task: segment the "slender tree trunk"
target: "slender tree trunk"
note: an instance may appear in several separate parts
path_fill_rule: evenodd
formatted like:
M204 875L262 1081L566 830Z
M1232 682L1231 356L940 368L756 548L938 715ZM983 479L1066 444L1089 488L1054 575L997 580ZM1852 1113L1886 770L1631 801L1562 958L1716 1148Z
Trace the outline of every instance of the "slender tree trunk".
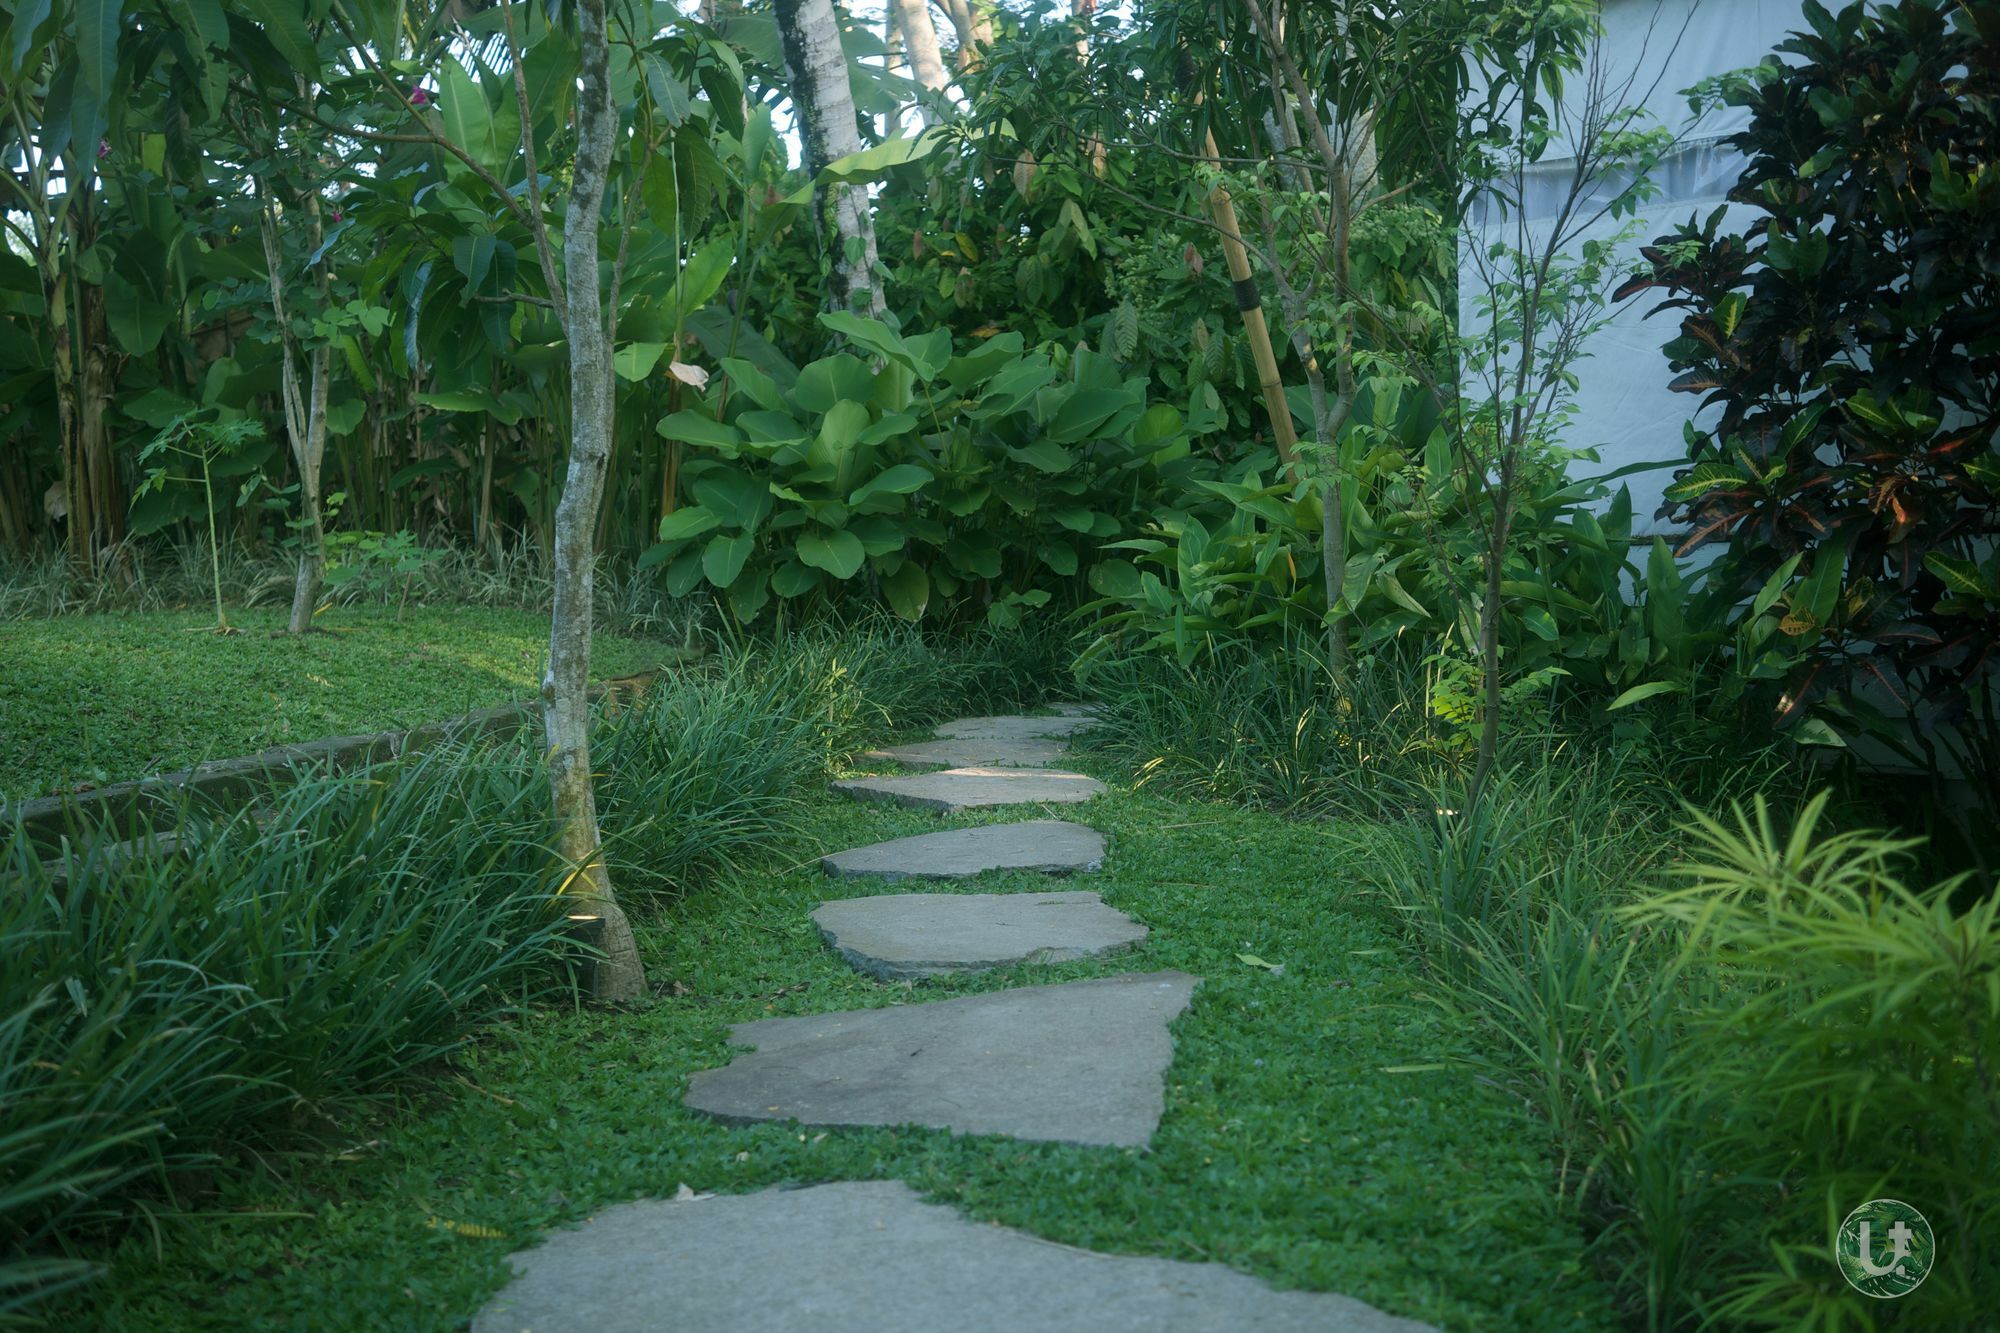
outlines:
M990 22L973 7L972 0L939 0L940 5L952 23L958 42L955 61L961 71L969 70L978 64L985 48L990 45L992 34Z
M79 574L98 574L98 556L123 538L123 508L110 449L105 415L109 400L109 369L103 344L105 335L101 289L60 270L48 289L55 360L60 456L69 553Z
M565 282L563 317L571 362L571 446L567 476L556 514L552 616L549 661L542 692L552 795L559 828L559 849L572 872L565 891L578 903L578 914L601 918L603 960L594 971L593 995L601 1001L633 1000L646 995L646 981L632 928L615 897L600 845L589 749L587 687L592 636L594 533L609 458L613 409L610 349L598 280L599 220L617 125L609 82L609 46L604 0L580 0L581 95L578 105L578 143L564 232Z
M299 363L299 341L292 323L280 230L283 223L276 198L265 185L260 222L273 311L281 333L281 389L288 442L299 478L301 513L300 543L288 632L298 636L310 632L322 586L325 562L322 488L332 347L323 342L306 353L307 370L302 384ZM324 238L321 209L317 193L307 192L303 207L308 253L317 253ZM328 287L324 262L312 282L320 305L325 305Z
M1354 330L1351 312L1351 242L1353 219L1376 185L1378 173L1372 108L1359 115L1341 115L1337 144L1316 110L1315 96L1284 43L1285 17L1283 6L1274 0L1268 20L1254 1L1247 10L1272 62L1271 88L1277 112L1271 122L1282 157L1291 162L1301 147L1293 110L1304 117L1327 176L1328 213L1321 229L1327 236L1336 311L1333 356L1338 400L1329 414L1321 411L1325 390L1323 377L1315 389L1316 428L1328 453L1329 477L1323 498L1322 545L1330 614L1344 570L1340 568L1344 543L1344 486L1338 470L1338 433L1351 415L1356 393L1353 358ZM1345 626L1336 621L1329 624L1329 653L1337 665L1346 657ZM1344 7L1334 13L1335 38L1344 48L1350 31L1348 13ZM1316 364L1308 367L1309 378L1318 374Z
M1511 477L1502 473L1486 560L1485 590L1480 610L1478 655L1481 667L1482 709L1475 770L1468 798L1468 807L1476 807L1483 796L1496 761L1500 733L1502 698L1499 629L1505 559L1510 530Z
M940 94L948 86L949 76L944 66L936 28L926 0L888 0L892 24L901 34L913 77L923 89ZM932 123L936 117L926 108L923 119L926 124Z
M774 11L781 31L809 172L815 174L837 158L862 150L862 144L833 0L775 0ZM832 250L834 308L880 318L886 308L877 274L879 265L873 220L865 187L836 183L819 190L814 207L823 238Z

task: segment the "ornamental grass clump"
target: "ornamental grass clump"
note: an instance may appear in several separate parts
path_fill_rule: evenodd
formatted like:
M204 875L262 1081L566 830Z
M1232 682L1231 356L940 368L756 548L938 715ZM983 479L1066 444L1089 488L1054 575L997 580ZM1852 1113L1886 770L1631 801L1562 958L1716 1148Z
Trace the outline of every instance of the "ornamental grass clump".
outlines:
M433 1063L487 1023L532 999L562 990L566 978L557 870L549 853L545 782L528 750L506 745L484 752L456 746L352 775L310 778L272 796L267 807L228 814L187 804L177 811L178 851L159 840L136 856L110 851L114 839L78 827L66 868L48 865L18 826L0 846L0 1314L88 1276L90 1240L139 1209L168 1211L197 1205L210 1179L261 1148L302 1137L337 1136L355 1117L378 1107L393 1081Z

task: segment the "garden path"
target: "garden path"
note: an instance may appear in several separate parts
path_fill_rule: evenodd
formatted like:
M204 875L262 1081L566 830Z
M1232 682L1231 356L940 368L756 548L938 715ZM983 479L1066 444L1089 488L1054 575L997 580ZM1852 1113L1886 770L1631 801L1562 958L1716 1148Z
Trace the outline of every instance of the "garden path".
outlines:
M854 1181L723 1197L692 1195L620 1205L513 1257L515 1277L474 1320L474 1333L651 1330L927 1330L947 1326L975 1329L1315 1330L1327 1333L1419 1333L1428 1328L1334 1293L1281 1292L1225 1266L1088 1252L970 1221L892 1181ZM1012 988L942 1000L737 1024L730 1036L746 1053L691 1078L686 1104L725 1121L793 1120L803 1127L912 1124L961 1132L1143 1151L1164 1113L1164 1077L1174 1055L1170 1024L1191 1002L1200 977L1168 970ZM1104 955L1143 941L1147 929L1085 890L1051 892L884 894L828 901L812 914L830 946L858 970L887 981ZM1048 768L1067 749L1061 738L1092 725L1087 708L1071 705L1054 716L959 719L937 728L938 741L870 753L871 758L950 765L943 772L835 783L857 799L887 799L948 814L981 806L1086 802L1104 787L1086 775ZM1104 858L1103 837L1082 824L1040 819L898 839L824 857L830 875L966 880L995 869L1091 873Z

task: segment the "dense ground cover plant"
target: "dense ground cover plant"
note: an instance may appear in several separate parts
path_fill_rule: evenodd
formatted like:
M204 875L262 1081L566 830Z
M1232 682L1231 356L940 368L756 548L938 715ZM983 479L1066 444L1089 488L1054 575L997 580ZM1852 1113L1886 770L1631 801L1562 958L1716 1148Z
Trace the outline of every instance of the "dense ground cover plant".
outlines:
M472 1030L562 983L556 887L542 783L530 752L509 763L453 747L393 769L296 785L259 811L179 810L184 853L121 856L80 826L68 865L44 863L18 828L6 840L0 899L0 1121L0 1309L10 1309L88 1271L88 1239L140 1207L169 1212L201 1205L215 1170L250 1168L257 1150L327 1135L382 1099L386 1086L458 1046Z
M1806 26L1760 67L1707 89L1707 95L1749 111L1750 125L1730 141L1750 162L1731 199L1761 215L1741 231L1726 230L1721 213L1687 223L1645 251L1651 266L1625 290L1657 289L1681 326L1666 350L1680 389L1721 410L1713 428L1689 431L1689 463L1668 493L1672 514L1692 530L1686 545L1726 544L1729 589L1741 597L1784 569L1783 630L1796 663L1775 703L1780 723L1829 722L1843 734L1885 740L1928 773L1959 772L1990 794L2000 782L1994 731L2000 712L2000 435L2000 357L1993 335L1993 250L2000 241L2000 203L1993 186L1996 7L1907 0L1893 4L1806 5Z

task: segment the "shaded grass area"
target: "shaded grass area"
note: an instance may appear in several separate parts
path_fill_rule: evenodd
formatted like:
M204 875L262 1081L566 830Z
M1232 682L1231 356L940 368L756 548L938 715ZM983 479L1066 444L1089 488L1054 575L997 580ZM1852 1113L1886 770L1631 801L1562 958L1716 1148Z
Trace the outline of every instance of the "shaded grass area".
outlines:
M350 608L327 618L325 630L299 640L283 635L284 609L258 608L231 612L242 633L223 637L201 631L211 620L200 610L126 613L9 622L0 627L0 800L15 800L79 786L130 779L287 743L412 726L532 695L539 682L548 634L546 617L523 611L459 607L413 607L400 619L392 608ZM661 642L599 633L593 652L593 673L606 679L656 668L667 654Z
M1288 823L1269 814L1113 792L1079 813L1113 838L1105 872L1084 882L1153 928L1142 948L1103 962L1006 971L914 987L877 984L847 969L824 947L806 913L826 896L895 890L878 882L831 884L805 855L945 826L935 817L811 795L800 812L800 864L729 872L641 932L656 1001L635 1014L541 1010L461 1051L447 1080L400 1117L227 1186L202 1217L180 1218L125 1243L109 1281L58 1318L72 1327L459 1327L506 1279L504 1256L552 1228L629 1198L863 1178L898 1178L969 1213L1091 1249L1225 1263L1284 1285L1334 1290L1449 1327L1604 1327L1611 1319L1575 1229L1550 1204L1544 1134L1519 1104L1468 1073L1468 1029L1433 1004L1381 914L1343 869L1334 827ZM1205 978L1177 1031L1164 1120L1150 1152L1036 1144L919 1130L802 1130L790 1124L724 1127L680 1106L689 1073L726 1062L731 1022L925 1000L1008 986L1173 966ZM1039 878L995 876L980 889L1038 887ZM1242 952L1285 966L1276 974L1238 960Z

